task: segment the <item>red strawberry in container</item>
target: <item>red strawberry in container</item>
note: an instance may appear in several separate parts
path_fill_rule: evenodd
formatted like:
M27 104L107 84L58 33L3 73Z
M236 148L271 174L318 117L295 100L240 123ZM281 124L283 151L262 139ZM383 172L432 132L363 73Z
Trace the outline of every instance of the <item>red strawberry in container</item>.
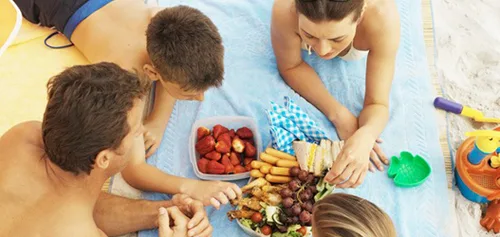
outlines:
M232 147L234 151L238 153L242 153L244 151L245 147L245 145L243 141L237 136L233 139L232 143Z
M204 137L196 143L195 148L195 149L200 155L204 155L214 150L215 148L215 139L211 136L209 135Z
M229 129L219 124L218 124L213 127L213 135L216 140L220 135L221 135L225 133L229 132Z
M252 139L253 137L253 132L247 127L241 127L243 128L239 128L236 132L236 135L242 139Z
M208 162L207 167L207 173L212 174L223 174L225 171L225 166L220 163L219 163L216 161L212 160Z
M210 135L210 130L208 128L204 127L199 127L197 130L197 141L198 141L206 136Z

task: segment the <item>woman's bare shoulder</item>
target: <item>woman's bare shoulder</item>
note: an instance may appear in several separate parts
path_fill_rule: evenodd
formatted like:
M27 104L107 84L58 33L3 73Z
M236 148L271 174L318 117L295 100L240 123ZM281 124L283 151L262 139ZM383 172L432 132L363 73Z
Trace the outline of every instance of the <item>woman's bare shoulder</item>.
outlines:
M295 8L295 4L293 0L275 0L273 5L272 14L272 25L279 25L281 30L287 29L291 31L296 31L297 25L297 14Z
M367 5L363 19L361 23L363 26L366 37L372 41L371 45L378 44L380 40L398 40L400 31L400 21L398 9L396 4L394 0L374 0L372 1L367 1Z

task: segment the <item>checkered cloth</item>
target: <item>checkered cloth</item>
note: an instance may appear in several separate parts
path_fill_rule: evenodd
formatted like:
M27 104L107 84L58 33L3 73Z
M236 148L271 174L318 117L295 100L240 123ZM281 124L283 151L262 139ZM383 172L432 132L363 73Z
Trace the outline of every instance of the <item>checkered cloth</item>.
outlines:
M270 126L270 131L273 148L293 155L294 153L292 146L292 142L296 140L307 141L307 142L318 143L323 139L327 139L326 135L309 116L288 97L285 97L285 102L284 107L272 102L271 103L271 110L266 110Z

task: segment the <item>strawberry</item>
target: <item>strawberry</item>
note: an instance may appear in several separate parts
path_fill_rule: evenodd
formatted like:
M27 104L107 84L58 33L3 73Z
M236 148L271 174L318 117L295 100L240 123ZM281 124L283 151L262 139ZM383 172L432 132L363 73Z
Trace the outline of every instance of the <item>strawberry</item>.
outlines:
M240 173L244 173L247 172L246 168L240 165L238 165L234 167L234 170L236 174Z
M228 153L230 152L230 148L231 148L229 144L226 144L226 142L221 140L220 142L219 140L215 146L215 150L220 153L225 154L223 153Z
M206 158L217 161L221 159L221 155L222 157L221 153L220 153L216 151L213 151L208 153L205 155L205 159Z
M231 164L231 162L229 156L226 154L225 153L222 157L221 162L223 165Z
M214 138L216 138L217 139L219 135L223 134L230 131L229 130L229 129L219 124L218 124L213 127L213 134Z
M209 136L206 136L196 143L195 148L196 151L202 155L204 155L214 150L215 148L215 140L212 136L208 135Z
M247 142L253 145L255 145L255 143L253 139L242 139L242 141Z
M225 172L223 173L228 174L234 174L235 172L235 168L230 162L229 164L225 165Z
M228 133L221 134L217 139L217 141L224 141L226 145L227 144L231 144L232 139L231 138L229 133L227 132Z
M241 127L243 128L239 128L236 132L236 135L243 139L249 139L253 138L253 132L247 127Z
M210 174L223 174L225 172L225 168L224 165L221 164L214 160L211 160L207 165L207 172Z
M248 157L254 157L256 154L256 148L251 144L247 142L245 144L245 156Z
M197 141L198 141L204 137L210 135L210 130L208 128L204 127L199 127L197 130Z
M204 158L202 158L198 160L197 165L199 170L203 173L207 173L207 166L209 162L209 160Z
M251 171L253 169L250 163L246 165L245 166L246 171Z
M233 164L235 166L241 164L241 161L237 154L235 152L231 152L230 157L229 156L231 164Z
M233 139L232 143L232 147L235 152L242 153L244 151L245 147L245 145L241 139L237 136Z
M251 163L254 159L255 158L247 157L245 159L244 157L243 163L245 166Z
M234 129L231 129L229 132L230 137L233 138L236 136L236 133Z

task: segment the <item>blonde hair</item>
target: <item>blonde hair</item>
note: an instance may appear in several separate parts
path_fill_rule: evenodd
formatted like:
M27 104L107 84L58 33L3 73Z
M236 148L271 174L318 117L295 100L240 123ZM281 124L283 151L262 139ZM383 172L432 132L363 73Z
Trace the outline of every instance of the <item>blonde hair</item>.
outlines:
M316 237L396 237L396 231L392 221L386 213L378 207L369 201L353 195L345 194L332 194L319 201L314 205L313 214L313 229Z

